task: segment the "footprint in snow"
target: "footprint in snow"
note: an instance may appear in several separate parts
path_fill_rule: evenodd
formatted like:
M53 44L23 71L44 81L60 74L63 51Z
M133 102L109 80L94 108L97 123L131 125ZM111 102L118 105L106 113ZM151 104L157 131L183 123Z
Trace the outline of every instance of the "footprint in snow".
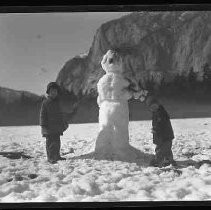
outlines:
M161 168L160 170L164 172L171 172L172 171L178 175L181 175L182 173L182 171L178 169L174 168Z
M190 158L194 156L194 155L198 155L196 153L192 152L189 152L182 154L188 158Z
M9 178L8 177L7 182L10 182L14 180L15 181L23 181L23 180L27 178L25 177L20 175L16 175L12 178ZM31 179L34 179L38 177L38 175L36 174L28 174L27 177Z

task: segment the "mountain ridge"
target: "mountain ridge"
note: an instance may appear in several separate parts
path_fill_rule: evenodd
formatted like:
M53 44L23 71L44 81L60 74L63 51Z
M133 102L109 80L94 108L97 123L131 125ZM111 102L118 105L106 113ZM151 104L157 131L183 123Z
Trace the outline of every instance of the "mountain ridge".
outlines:
M153 78L155 83L159 83L163 79L166 81L172 81L177 74L187 75L192 67L197 74L197 79L202 80L203 72L202 74L204 64L210 65L211 59L211 24L209 23L211 19L211 12L203 12L191 11L187 12L180 11L176 12L137 12L126 15L118 19L112 20L101 25L97 30L88 54L83 57L74 57L67 62L60 71L56 80L65 90L76 95L80 94L85 95L96 95L96 85L99 79L104 73L100 65L102 57L108 49L116 49L122 54L124 62L124 68L125 76L131 78L135 83L140 82L144 88L148 79ZM82 76L77 78L77 73Z

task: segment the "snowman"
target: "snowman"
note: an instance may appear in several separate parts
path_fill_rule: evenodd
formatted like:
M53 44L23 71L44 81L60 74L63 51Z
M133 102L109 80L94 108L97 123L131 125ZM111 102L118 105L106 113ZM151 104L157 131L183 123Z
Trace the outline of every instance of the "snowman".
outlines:
M99 79L97 86L98 96L97 101L99 108L99 132L96 140L95 147L95 153L99 156L105 158L110 158L117 157L122 159L135 158L136 154L135 149L129 143L129 133L128 129L129 121L129 115L128 100L133 97L137 99L141 97L142 91L132 91L128 88L130 85L129 81L123 77L123 62L121 57L116 51L109 50L104 56L101 62L102 67L106 74Z

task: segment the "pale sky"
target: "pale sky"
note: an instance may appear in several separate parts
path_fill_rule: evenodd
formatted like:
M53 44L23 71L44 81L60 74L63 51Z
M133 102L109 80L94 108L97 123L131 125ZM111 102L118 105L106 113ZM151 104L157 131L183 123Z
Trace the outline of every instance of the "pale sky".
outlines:
M55 81L57 75L59 71L68 60L74 56L88 51L91 46L95 33L102 23L118 18L130 12L78 12L76 13L16 13L0 14L0 86L20 90L26 90L40 95L45 93L46 86L49 81Z

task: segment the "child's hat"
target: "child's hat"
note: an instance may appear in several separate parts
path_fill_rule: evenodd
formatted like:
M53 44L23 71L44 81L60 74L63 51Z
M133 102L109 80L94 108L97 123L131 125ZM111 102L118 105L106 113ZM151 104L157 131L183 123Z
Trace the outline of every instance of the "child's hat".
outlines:
M48 95L51 88L57 89L58 93L60 90L60 86L55 82L50 82L47 86L46 94L47 93Z

